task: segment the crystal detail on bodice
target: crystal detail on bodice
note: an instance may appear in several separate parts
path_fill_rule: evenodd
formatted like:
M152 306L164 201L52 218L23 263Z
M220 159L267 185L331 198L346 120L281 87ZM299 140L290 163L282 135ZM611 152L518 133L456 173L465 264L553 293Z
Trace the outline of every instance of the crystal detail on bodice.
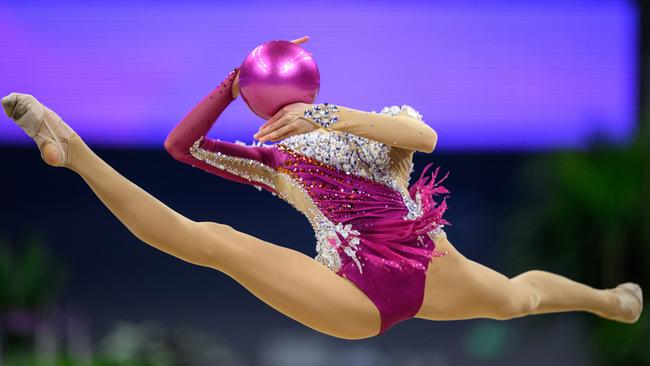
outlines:
M395 105L389 107L387 106L382 109L379 113L392 115L394 116L400 114L403 110L408 115L421 121L423 121L422 115L416 110L412 107L408 105L404 104L399 106Z
M332 270L339 271L341 264L341 260L336 248L342 247L344 252L354 261L358 268L360 273L363 273L362 265L356 254L359 249L360 238L359 240L360 231L352 229L351 223L344 226L341 222L335 225L330 221L322 216L320 216L319 221L318 228L315 228L317 239L317 250L318 254L315 258L316 261L325 265ZM337 233L344 237L345 243L340 240Z
M350 174L354 174L378 182L386 184L389 179L390 159L389 154L390 146L349 133L340 131L322 132L317 130L312 132L293 136L283 140L280 143L303 155L313 158L325 164L336 167Z
M200 146L203 136L190 147L190 152L195 158L213 166L249 180L252 183L261 183L272 189L282 199L304 214L310 223L315 233L317 254L314 259L336 273L340 269L342 264L338 249L339 248L355 262L361 274L362 272L362 265L357 256L360 232L351 228L351 224L344 225L340 222L335 224L322 213L307 191L300 182L289 175L278 171L256 160L234 156L202 149ZM277 190L277 180L284 176L293 187L299 190L308 204L308 208L304 210L297 206L286 193ZM249 167L256 167L259 173L251 172ZM338 237L337 233L344 237L343 241Z
M407 188L398 183L397 179L391 174L390 145L345 132L339 131L322 132L317 130L312 132L292 136L279 142L297 152L339 169L348 174L352 174L366 178L387 186L400 193L408 212L403 218L407 220L414 220L422 215L421 201L417 195L415 202L411 197ZM407 105L384 107L380 113L395 115L404 110L411 116L421 120L421 115L414 109Z
M305 110L303 116L304 118L313 122L317 124L326 129L337 122L339 117L338 112L338 106L333 104L325 103L313 105L312 107Z
M280 142L295 151L341 170L348 174L355 174L385 185L400 193L409 212L403 219L414 220L423 214L420 191L416 192L415 201L411 198L406 187L399 184L395 178L391 176L390 165L390 146L385 144L340 131L321 133L315 132L293 136ZM361 273L363 264L359 260L356 253L360 248L360 233L349 224L333 223L322 213L303 186L297 181L285 173L281 173L255 160L227 155L219 152L213 152L200 148L201 137L190 147L190 152L194 157L220 169L225 170L254 182L263 184L276 191L276 180L268 178L274 174L285 177L290 180L292 186L300 190L309 204L309 208L304 213L314 230L317 242L315 260L336 273L342 265L338 247L353 260ZM405 110L409 116L422 120L421 115L414 109L408 105L384 107L380 113L396 115ZM282 192L277 192L280 197L300 211L291 199ZM239 145L272 147L258 142L250 145L237 141ZM264 174L257 174L249 170L250 167L255 167ZM443 230L439 227L430 234L439 233ZM414 166L412 160L409 175L413 172ZM260 186L254 185L258 190Z

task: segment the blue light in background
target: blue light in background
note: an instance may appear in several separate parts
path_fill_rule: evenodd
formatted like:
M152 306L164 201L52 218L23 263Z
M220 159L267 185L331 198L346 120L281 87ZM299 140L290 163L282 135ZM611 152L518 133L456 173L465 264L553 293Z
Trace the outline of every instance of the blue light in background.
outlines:
M48 4L24 2L0 4L0 69L0 94L16 91L34 95L58 113L92 144L162 147L163 140L177 122L257 45L271 39L292 39L309 34L312 40L303 46L314 54L321 72L321 89L317 100L370 111L394 104L411 104L439 134L438 149L536 149L581 147L591 133L600 132L617 141L625 141L635 129L637 106L637 13L630 1L437 2L328 2L328 7L316 2L256 2L230 3L192 2L172 3L148 2L136 4L123 2L94 4L78 1ZM239 98L223 114L210 135L226 140L252 142L252 135L263 121L249 110ZM0 118L0 144L29 142L28 138L5 118Z

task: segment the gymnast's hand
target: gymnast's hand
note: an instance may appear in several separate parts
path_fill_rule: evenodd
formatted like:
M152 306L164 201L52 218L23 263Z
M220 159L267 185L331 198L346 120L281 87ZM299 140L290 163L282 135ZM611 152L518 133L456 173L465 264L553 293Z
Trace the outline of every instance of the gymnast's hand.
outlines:
M264 124L254 136L257 139L261 142L272 141L279 141L295 135L311 132L319 128L318 125L304 118L304 111L314 105L300 102L296 102L285 106L277 112Z
M239 82L238 84L239 78L239 71L237 71L237 72L232 85L232 94L233 98L236 98L239 94ZM303 37L290 41L295 44L299 45L308 41L309 40L309 36L303 36Z

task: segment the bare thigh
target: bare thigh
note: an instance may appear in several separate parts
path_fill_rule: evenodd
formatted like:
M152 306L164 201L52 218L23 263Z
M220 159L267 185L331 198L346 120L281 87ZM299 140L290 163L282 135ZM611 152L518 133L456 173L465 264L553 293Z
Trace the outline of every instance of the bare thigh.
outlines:
M519 309L512 309L525 302L517 301L521 296L526 296L514 286L508 277L481 264L471 260L462 255L449 241L446 237L442 236L437 242L437 251L446 251L450 253L443 257L433 257L428 267L425 285L425 291L423 305L415 317L433 320L451 320L477 318L481 317L497 319L507 319L520 312Z
M235 280L264 302L289 317L311 328L326 334L345 339L357 339L371 337L377 334L380 328L380 314L373 302L351 281L333 272L307 255L288 248L267 242L245 233L240 232L226 225L211 223L201 223L208 230L210 239L223 250L217 250L214 262L210 266L226 274Z

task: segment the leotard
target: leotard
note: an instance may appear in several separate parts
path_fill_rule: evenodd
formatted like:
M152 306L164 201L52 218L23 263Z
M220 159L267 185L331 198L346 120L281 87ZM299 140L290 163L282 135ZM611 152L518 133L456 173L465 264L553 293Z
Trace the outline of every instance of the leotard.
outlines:
M210 138L206 135L220 115L233 100L232 85L237 67L182 119L165 140L165 148L175 159L228 179L268 191L289 203L306 216L315 233L317 254L315 260L358 286L377 307L381 316L380 335L396 323L414 317L422 305L426 272L432 257L446 255L435 250L435 239L449 223L442 217L447 208L448 190L440 184L448 175L437 181L438 167L430 176L426 174L431 165L427 165L417 181L409 186L413 165L412 159L415 151L429 151L433 149L431 138L433 131L414 108L407 105L385 107L379 113L342 108L340 120L329 130L320 128L312 132L292 136L273 144L247 144ZM439 203L434 200L436 195L445 196Z

